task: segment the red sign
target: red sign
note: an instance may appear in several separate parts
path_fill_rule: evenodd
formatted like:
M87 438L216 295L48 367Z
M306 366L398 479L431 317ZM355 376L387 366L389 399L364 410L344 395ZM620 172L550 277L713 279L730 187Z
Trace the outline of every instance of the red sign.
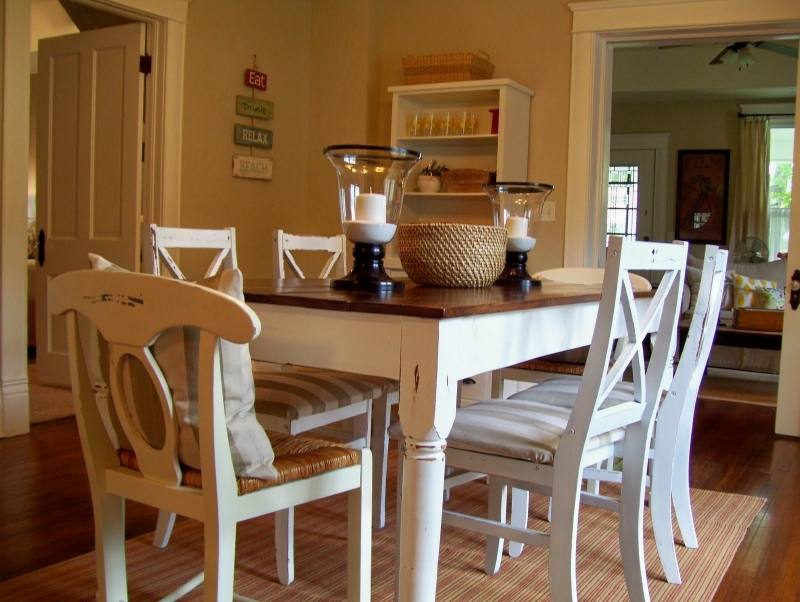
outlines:
M250 69L245 70L245 86L262 90L267 90L267 74Z

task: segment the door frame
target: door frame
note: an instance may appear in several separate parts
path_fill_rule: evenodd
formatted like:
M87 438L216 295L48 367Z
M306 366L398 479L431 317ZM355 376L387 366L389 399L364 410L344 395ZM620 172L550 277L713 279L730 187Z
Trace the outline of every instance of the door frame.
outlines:
M601 244L598 231L599 201L602 197L609 149L611 102L613 45L618 43L643 44L662 43L667 40L693 43L710 40L762 36L800 36L800 4L795 0L765 0L755 3L750 0L606 0L570 4L573 21L566 212L569 217L565 226L564 266L599 265ZM779 384L779 401L776 419L776 433L800 437L800 398L791 402L782 378ZM788 368L788 357L800 350L800 342L783 338L782 368ZM786 311L784 330L800 331L800 313ZM800 126L800 77L798 77L795 104L795 130ZM800 210L800 186L793 189L793 214ZM790 254L800 255L800 236L790 239ZM800 136L795 137L795 175L799 172Z
M30 0L0 0L3 36L2 93L2 166L2 185L0 235L0 353L0 438L29 432L29 405L27 370L27 265L25 258L29 122L30 40ZM148 43L153 59L148 105L150 123L146 124L145 139L152 153L144 169L143 198L148 203L146 217L167 225L179 225L181 182L181 141L185 34L189 0L78 0L100 10L119 13L148 25Z
M598 266L602 248L598 214L606 180L604 170L608 163L611 106L613 45L619 43L643 45L661 43L667 40L694 43L714 39L759 35L767 36L800 35L800 5L794 0L763 0L755 4L748 0L607 0L599 2L584 2L569 4L573 14L572 68L571 73L566 213L569 217L565 225L564 266Z

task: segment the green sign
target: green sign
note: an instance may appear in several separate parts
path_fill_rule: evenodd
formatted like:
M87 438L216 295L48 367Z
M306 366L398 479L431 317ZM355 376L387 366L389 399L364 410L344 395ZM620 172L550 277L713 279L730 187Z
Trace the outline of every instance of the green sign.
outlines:
M273 117L274 106L272 101L268 101L244 96L236 96L236 113L240 115L253 117L270 121Z
M235 144L247 146L252 146L271 149L273 144L273 131L264 129L251 127L240 124L235 124L234 131L234 140Z

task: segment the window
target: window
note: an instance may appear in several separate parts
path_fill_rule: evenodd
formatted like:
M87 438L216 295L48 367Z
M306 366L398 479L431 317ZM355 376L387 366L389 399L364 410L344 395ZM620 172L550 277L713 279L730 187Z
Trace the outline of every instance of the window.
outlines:
M777 253L784 253L788 251L792 181L794 134L794 127L785 122L772 120L770 124L768 171L768 246L770 253L770 259L774 259Z
M621 236L631 239L636 239L637 229L639 170L638 165L617 165L609 167L606 241L607 246L609 236Z

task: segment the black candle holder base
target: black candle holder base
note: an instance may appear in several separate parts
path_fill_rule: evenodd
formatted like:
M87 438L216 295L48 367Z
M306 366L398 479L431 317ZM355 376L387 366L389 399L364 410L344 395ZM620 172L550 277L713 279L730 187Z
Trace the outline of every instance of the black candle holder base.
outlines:
M541 285L541 281L532 277L528 273L526 268L527 258L527 252L519 252L507 251L504 270L494 283L495 286L522 288L529 288Z
M331 287L335 290L368 292L377 293L392 293L404 290L404 282L392 279L385 271L383 264L385 253L384 246L380 244L362 243L355 243L353 251L353 269L345 277L331 281Z

